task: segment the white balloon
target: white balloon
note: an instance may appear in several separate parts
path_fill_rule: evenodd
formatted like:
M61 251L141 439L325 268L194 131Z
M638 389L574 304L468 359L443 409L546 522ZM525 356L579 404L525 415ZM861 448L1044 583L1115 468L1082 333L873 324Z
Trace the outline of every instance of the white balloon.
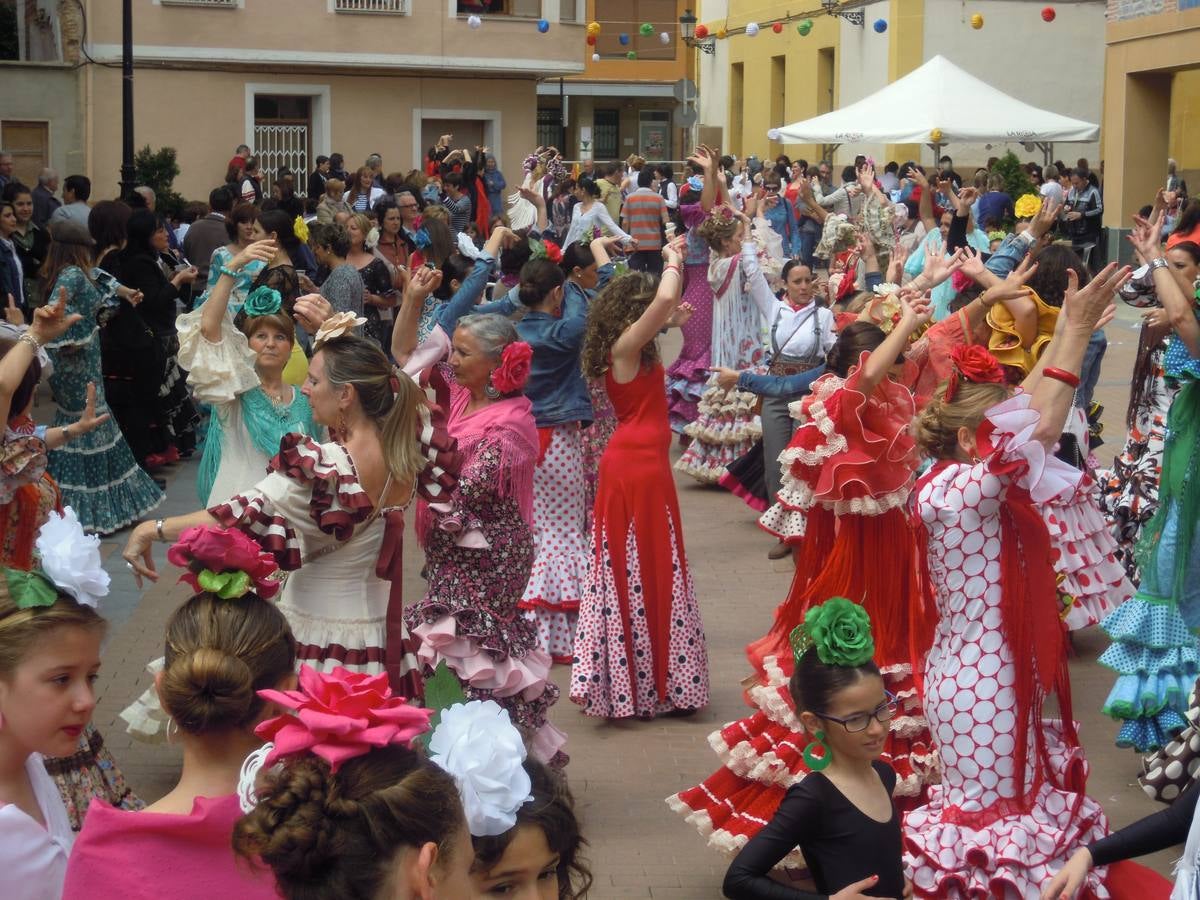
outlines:
M662 44L669 44L671 40L671 35L667 32L662 32L659 34L659 38Z
M759 25L755 22L749 22L745 27L745 34L749 37L756 36L759 32Z
M592 56L592 61L595 62L599 62L601 58L599 53L593 53Z
M468 26L472 29L477 29L481 27L482 21L478 15L470 15L467 19Z

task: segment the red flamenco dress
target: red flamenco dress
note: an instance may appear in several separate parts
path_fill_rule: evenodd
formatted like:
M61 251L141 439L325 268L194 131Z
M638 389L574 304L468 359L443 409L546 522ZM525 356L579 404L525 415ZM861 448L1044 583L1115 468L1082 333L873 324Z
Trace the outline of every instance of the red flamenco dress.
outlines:
M789 595L777 610L772 631L746 649L755 671L746 695L756 712L709 735L723 766L703 783L667 799L668 804L709 837L710 846L735 853L770 820L788 789L810 772L801 755L809 740L798 719L787 687L794 665L787 637L811 606L837 595L863 603L875 624L876 656L888 689L901 700L902 713L893 720L883 759L897 771L896 797L919 803L925 785L936 779L936 759L911 673L910 629L919 643L926 619L910 623L910 610L919 607L915 538L905 510L917 459L909 425L916 409L909 389L886 378L868 398L857 388L865 356L845 380L832 372L819 379L803 403L804 422L779 460L787 466L779 496L800 555ZM804 865L798 848L779 864L788 868Z

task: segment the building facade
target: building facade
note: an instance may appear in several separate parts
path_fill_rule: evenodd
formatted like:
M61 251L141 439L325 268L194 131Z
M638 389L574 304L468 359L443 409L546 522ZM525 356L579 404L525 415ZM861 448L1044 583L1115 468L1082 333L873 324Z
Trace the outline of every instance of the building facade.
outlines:
M836 8L840 14L797 14L794 4L761 0L708 0L698 14L712 35L729 34L716 40L715 53L700 63L702 125L721 130L724 150L739 155L773 156L782 153L812 161L824 157L848 164L858 152L882 159L933 161L933 150L927 146L848 144L836 148L769 142L768 129L812 117L861 100L940 54L963 69L1019 99L1042 108L1094 122L1100 122L1103 86L1098 75L1103 64L1104 11L1099 0L1059 5L1054 22L1043 22L1038 5L1020 0L987 0L965 5L957 0L884 0L872 3L847 2ZM960 172L1011 149L1023 160L1043 161L1041 151L1015 142L990 144L947 144L942 151L952 156ZM1100 160L1098 143L1056 146L1055 156ZM750 22L760 25L756 36L747 35L743 28ZM972 28L972 15L983 15L983 28ZM797 30L806 19L812 24L806 35ZM771 25L776 21L783 25L778 34Z
M490 146L501 166L516 170L536 142L538 80L581 74L585 5L581 0L134 0L135 146L175 147L181 171L174 188L188 198L202 198L221 180L237 145L248 144L268 174L285 165L298 172L310 171L317 156L339 151L352 171L372 153L382 154L386 172L412 170L441 133L453 132L455 147ZM67 9L76 9L87 38L77 72L68 57L50 67L76 84L74 92L52 85L34 88L38 66L30 61L5 63L6 100L0 102L0 126L7 130L14 94L30 102L11 111L11 121L33 121L33 110L43 108L50 158L62 171L89 174L97 198L116 195L121 161L121 16L114 0L39 0L57 22ZM58 105L37 103L47 91L58 97ZM16 74L29 89L14 90ZM471 15L480 15L480 27L470 27Z
M586 0L586 22L597 22L602 27L593 47L581 37L576 51L585 68L580 75L546 79L538 85L538 143L557 146L570 159L618 160L636 154L653 161L682 159L690 149L690 128L681 111L686 106L674 97L675 84L685 78L694 78L693 52L679 40L679 16L693 4L680 0ZM653 26L648 35L640 34L643 25Z
M1105 96L1102 139L1105 168L1105 223L1113 233L1130 225L1131 218L1141 207L1152 202L1156 191L1165 185L1167 157L1175 158L1193 196L1200 195L1200 0L1111 0L1107 3Z

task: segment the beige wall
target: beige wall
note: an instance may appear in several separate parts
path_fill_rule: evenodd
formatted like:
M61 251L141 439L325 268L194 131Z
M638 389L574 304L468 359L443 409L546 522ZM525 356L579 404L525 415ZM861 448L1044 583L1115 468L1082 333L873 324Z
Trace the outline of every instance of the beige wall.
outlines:
M312 154L341 152L348 168L354 169L373 151L383 154L385 171L408 170L418 164L414 146L414 110L479 111L500 116L495 144L502 166L516 167L535 143L537 102L533 80L428 77L397 75L364 76L217 71L156 70L139 68L135 75L135 146L175 146L182 171L174 187L188 199L202 199L223 179L227 163L237 145L247 141L246 83L299 84L328 87L329 147L314 141ZM120 71L93 66L95 80L90 114L94 149L89 171L97 198L115 196L119 178L121 139ZM429 112L429 118L445 118Z

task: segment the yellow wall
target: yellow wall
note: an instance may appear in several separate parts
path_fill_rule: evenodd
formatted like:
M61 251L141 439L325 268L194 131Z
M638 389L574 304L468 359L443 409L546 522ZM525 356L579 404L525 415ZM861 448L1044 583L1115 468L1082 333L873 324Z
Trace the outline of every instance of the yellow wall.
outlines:
M683 77L690 77L690 66L695 51L681 44L676 47L676 55L674 60L614 59L603 59L598 62L592 62L593 48L581 39L580 44L586 71L581 75L571 77L566 80L592 81L674 82ZM670 32L673 41L678 41L678 17L687 8L693 8L699 4L690 0L678 0L676 19L668 23L655 23L660 29ZM587 21L603 20L605 15L597 13L597 5L603 0L587 0ZM631 34L637 31L637 25L632 25L625 30Z
M813 28L806 37L796 31L796 22L786 23L782 33L777 34L764 25L757 36L735 35L727 38L730 66L741 65L743 77L741 111L731 109L727 152L743 156L755 155L773 157L780 153L816 161L822 152L817 145L771 143L766 135L770 128L817 115L828 109L828 97L821 106L821 77L819 54L821 49L831 49L834 55L833 98L837 102L837 57L840 40L838 20L826 15L813 16ZM750 21L762 23L796 12L796 4L755 2L731 2L729 22L706 22L712 33L721 27L740 28ZM737 92L731 88L730 105L737 104Z
M1152 201L1156 190L1164 183L1166 156L1175 155L1186 175L1200 166L1200 148L1195 141L1198 130L1194 114L1200 107L1200 8L1110 22L1106 29L1105 101L1102 128L1105 175L1105 224L1110 227L1128 227L1131 217L1140 207Z
M890 0L889 17L889 60L888 81L893 82L915 70L924 63L924 0ZM886 159L919 159L921 147L914 144L887 145Z

